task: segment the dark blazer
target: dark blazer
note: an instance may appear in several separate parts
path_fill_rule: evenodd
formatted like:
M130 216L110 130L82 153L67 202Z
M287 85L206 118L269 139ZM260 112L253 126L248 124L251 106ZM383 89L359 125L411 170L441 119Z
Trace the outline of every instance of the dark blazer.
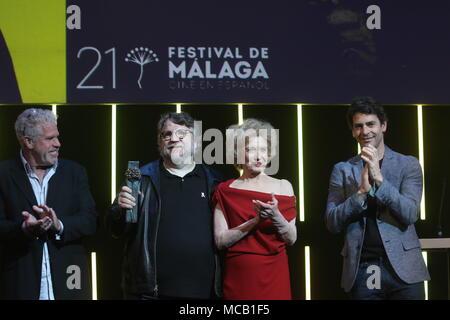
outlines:
M63 234L60 240L56 240L54 234L48 236L47 244L49 253L53 288L55 299L89 299L91 294L90 285L90 277L86 254L81 242L82 237L95 234L97 215L95 209L95 204L89 189L87 175L85 169L75 162L60 159L55 173L49 181L46 204L55 210L57 216L64 226ZM23 220L21 212L26 211L36 215L31 206L38 204L20 158L0 163L0 299L38 299L40 292L41 270L44 243L42 239L31 238L25 235L21 228ZM81 289L73 288L72 284L76 284L76 277L80 275Z
M378 207L377 212L377 224L386 254L396 274L406 283L414 283L430 279L429 274L421 254L421 249L414 225L419 216L422 193L422 171L418 160L411 156L406 156L393 151L386 146L382 168L383 182L375 193ZM356 200L356 193L361 182L361 174L363 167L363 161L359 155L345 162L340 162L334 166L330 180L326 214L326 225L330 232L337 233L341 232L345 233L345 242L341 253L343 260L342 286L346 292L350 291L354 283L358 269L364 236L366 221L364 214L365 208Z

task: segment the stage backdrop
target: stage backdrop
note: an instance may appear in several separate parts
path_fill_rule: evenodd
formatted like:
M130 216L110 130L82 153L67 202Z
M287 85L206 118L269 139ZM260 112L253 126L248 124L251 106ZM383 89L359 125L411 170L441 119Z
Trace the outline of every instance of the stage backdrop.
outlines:
M178 103L239 103L347 103L356 95L371 95L386 103L449 103L448 85L450 44L450 2L439 0L354 1L332 0L276 1L227 1L91 0L0 0L0 103Z

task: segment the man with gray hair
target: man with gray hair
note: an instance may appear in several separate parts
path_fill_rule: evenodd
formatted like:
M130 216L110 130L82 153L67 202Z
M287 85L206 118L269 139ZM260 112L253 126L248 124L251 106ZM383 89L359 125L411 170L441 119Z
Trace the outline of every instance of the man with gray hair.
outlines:
M123 264L122 285L125 299L207 299L221 296L221 280L218 256L213 244L212 215L210 200L216 186L220 181L209 166L194 163L194 121L189 114L171 112L162 115L158 124L158 142L161 158L140 168L141 180L139 195L135 200L129 187L123 186L113 204L107 221L114 237L124 236L126 241ZM138 223L126 223L125 210L138 206Z
M86 255L81 244L82 237L94 234L96 230L96 219L95 204L89 189L86 171L83 167L72 161L59 159L60 144L56 116L49 110L31 108L26 110L18 116L15 125L16 135L21 147L18 158L0 163L0 299L52 300L57 299L89 299L89 278Z

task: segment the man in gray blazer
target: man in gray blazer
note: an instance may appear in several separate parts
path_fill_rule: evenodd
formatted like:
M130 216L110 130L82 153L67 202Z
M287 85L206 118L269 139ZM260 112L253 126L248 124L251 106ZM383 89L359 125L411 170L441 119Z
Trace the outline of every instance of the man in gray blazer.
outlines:
M370 97L362 97L354 100L347 112L347 120L353 136L361 146L361 153L345 162L338 163L334 166L330 180L325 221L328 230L333 233L345 232L345 242L341 254L343 258L343 269L341 285L352 299L424 299L424 280L430 280L428 271L423 259L419 242L414 225L419 216L423 182L421 167L416 158L398 153L385 146L384 137L387 127L387 118L382 106Z

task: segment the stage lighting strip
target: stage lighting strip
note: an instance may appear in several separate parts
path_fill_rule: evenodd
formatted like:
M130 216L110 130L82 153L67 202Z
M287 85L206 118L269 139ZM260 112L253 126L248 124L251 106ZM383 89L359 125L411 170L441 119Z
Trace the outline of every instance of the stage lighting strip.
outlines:
M424 154L423 133L423 122L422 105L417 105L418 124L419 152L419 161L422 168L423 176L423 183L422 198L420 212L421 212L420 217L421 220L425 220L426 218L425 195L425 174L424 170L425 166L424 161Z
M91 264L92 282L92 300L98 300L97 297L97 267L96 256L96 252L91 252Z
M238 104L238 123L239 125L243 124L243 104Z
M298 170L299 188L298 192L299 198L298 197L299 213L299 218L301 222L305 222L304 201L304 183L303 160L303 152L302 117L302 112L303 108L301 104L297 104L297 123L298 145L298 166L299 164Z
M303 108L302 104L297 104L297 115L298 155L298 176L299 184L298 195L299 219L301 222L305 222L305 214L304 210L305 206L304 195L304 182L303 159L303 131L302 122L303 124L302 115ZM305 245L305 300L311 300L311 290L310 267L310 247Z
M117 105L112 103L111 108L111 204L115 200L116 194L116 142L117 144L116 135L117 116L116 118ZM91 256L92 280L92 299L97 301L97 278L96 257L96 253L92 251Z
M111 107L111 141L111 203L115 200L116 194L116 114L117 106L118 105L114 104Z
M309 246L305 246L305 300L311 300L311 286L310 267L310 248Z
M243 104L238 104L238 125L244 124L243 123ZM243 173L243 169L238 169L240 175L241 177Z
M428 281L424 281L425 293L425 300L429 300L428 293ZM427 253L426 251L422 251L422 255L426 265L428 268Z

